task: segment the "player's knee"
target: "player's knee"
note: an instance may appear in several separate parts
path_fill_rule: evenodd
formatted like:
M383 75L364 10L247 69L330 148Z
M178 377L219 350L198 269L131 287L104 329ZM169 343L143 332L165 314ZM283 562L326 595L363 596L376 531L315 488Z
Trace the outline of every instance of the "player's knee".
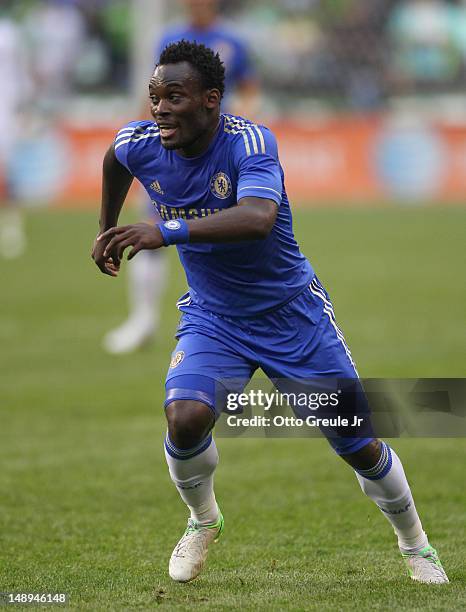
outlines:
M379 460L381 455L381 443L379 439L375 438L356 452L346 455L341 455L344 460L356 470L365 470L373 468Z
M168 430L169 436L174 445L181 449L186 449L194 447L204 439L212 428L215 422L213 414L209 407L201 402L189 400L178 400L170 403L166 408L166 416L168 424Z

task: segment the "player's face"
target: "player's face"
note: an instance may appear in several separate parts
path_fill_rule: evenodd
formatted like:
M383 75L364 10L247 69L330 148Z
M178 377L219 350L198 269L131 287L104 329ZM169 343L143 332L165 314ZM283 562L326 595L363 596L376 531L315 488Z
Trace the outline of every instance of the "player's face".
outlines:
M188 62L181 62L176 64L161 65L157 67L149 83L149 93L151 104L151 113L160 129L161 144L167 149L179 150L184 156L192 156L199 155L208 146L217 125L220 95L217 90L204 90L197 72Z

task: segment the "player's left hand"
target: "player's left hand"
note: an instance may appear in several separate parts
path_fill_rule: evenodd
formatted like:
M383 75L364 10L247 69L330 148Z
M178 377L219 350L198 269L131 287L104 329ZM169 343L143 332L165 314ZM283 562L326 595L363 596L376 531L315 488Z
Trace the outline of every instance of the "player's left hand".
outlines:
M164 246L163 237L158 227L144 223L139 223L125 226L111 228L100 235L97 240L107 242L104 252L104 257L109 256L113 256L118 262L122 259L125 248L132 247L126 259L131 260L140 250L154 250Z
M91 254L92 258L103 274L115 277L118 276L119 268L119 262L114 261L114 259L110 256L104 256L104 251L106 247L106 241L99 241L100 234L98 234L94 242Z

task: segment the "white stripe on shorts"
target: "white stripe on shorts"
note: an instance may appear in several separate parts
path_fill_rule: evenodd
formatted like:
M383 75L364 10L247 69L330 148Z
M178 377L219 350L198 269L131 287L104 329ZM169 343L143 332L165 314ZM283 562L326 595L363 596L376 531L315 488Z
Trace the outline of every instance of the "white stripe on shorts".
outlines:
M312 282L309 286L309 290L323 301L324 305L323 310L328 317L330 322L334 329L338 339L339 339L352 366L354 369L357 376L359 377L359 375L354 362L349 348L344 337L343 333L336 323L335 317L332 304L321 290L317 289L318 285Z

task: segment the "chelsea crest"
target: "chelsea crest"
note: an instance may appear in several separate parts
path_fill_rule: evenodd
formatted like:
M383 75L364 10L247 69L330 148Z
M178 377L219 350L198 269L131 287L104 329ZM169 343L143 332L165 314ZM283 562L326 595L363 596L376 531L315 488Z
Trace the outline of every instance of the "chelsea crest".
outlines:
M217 172L212 178L210 182L210 190L214 196L221 199L225 199L229 197L232 191L232 187L230 179L226 174L222 172Z

